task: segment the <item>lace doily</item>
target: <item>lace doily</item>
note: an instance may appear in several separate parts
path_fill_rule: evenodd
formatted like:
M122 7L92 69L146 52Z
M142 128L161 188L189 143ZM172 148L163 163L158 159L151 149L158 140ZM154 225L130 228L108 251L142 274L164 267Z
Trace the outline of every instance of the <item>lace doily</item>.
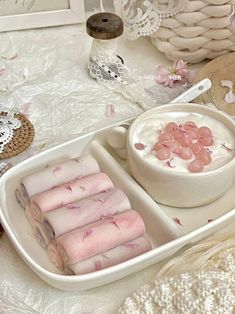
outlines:
M181 256L174 259L164 266L153 283L142 287L135 292L132 296L127 298L118 312L120 314L152 314L156 313L163 314L179 314L183 313L190 314L232 314L235 308L235 237L227 238L220 241L214 241L197 245L188 250ZM185 268L189 267L185 273L176 273Z
M21 123L15 116L14 118L14 113L7 111L3 109L2 111L0 108L1 113L5 113L5 115L0 114L0 153L2 153L4 149L5 145L7 145L12 139L14 130L15 130L21 127Z
M125 34L128 39L132 40L136 39L141 36L147 36L153 33L160 27L162 19L173 16L182 11L189 0L166 0L162 1L154 0L114 0L114 6L116 11L122 18L124 22L125 26Z

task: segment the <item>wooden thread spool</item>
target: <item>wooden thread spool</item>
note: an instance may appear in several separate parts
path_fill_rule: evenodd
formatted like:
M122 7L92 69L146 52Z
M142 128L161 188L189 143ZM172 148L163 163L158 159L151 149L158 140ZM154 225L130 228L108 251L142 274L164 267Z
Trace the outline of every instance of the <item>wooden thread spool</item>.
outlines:
M116 39L122 35L124 28L123 22L121 18L115 14L106 12L102 12L93 15L87 20L86 27L88 35L92 37L93 39L92 47L90 53L90 59L88 64L88 68L90 76L94 78L103 83L108 83L106 84L115 86L115 82L123 82L121 72L123 72L123 59L117 55L116 50L117 42L116 44Z
M86 25L87 33L92 37L95 39L103 40L107 40L114 39L122 35L124 29L123 22L121 18L115 14L111 13L104 12L102 13L98 13L91 16L87 21Z

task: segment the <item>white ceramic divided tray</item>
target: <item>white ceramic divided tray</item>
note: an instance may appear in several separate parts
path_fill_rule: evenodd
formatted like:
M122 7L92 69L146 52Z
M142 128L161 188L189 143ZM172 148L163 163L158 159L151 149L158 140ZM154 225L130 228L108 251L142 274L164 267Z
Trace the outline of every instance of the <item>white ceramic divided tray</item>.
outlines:
M126 161L118 158L106 142L106 137L111 128L119 124L111 126L78 138L46 151L28 159L7 171L0 179L0 214L1 222L12 243L25 262L44 280L51 285L60 289L77 291L84 290L106 284L143 269L163 259L172 255L179 249L204 237L228 223L235 217L235 200L234 196L235 182L228 192L216 201L208 205L197 208L180 209L157 204L132 178L128 173L128 166ZM70 158L76 157L89 151L96 159L100 165L102 170L108 174L116 186L126 192L133 209L137 210L145 221L147 233L153 246L152 250L139 256L115 266L92 273L75 276L65 276L57 269L49 259L46 251L37 242L34 238L32 229L25 215L24 211L17 202L15 195L15 190L19 185L20 178L47 165L55 164ZM174 221L175 217L180 218L181 226Z

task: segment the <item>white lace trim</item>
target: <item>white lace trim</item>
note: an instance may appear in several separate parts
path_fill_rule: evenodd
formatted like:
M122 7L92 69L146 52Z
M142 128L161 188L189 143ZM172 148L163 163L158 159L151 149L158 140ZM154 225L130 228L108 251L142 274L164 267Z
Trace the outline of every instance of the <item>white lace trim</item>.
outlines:
M160 5L158 0L147 0L143 1L139 0L114 0L114 4L116 12L121 16L124 22L125 28L125 34L128 39L132 40L136 39L141 36L147 36L153 33L160 27L162 19L173 16L182 11L187 4L188 0L167 0L161 1Z
M4 148L12 139L14 130L15 130L21 127L21 123L18 119L14 117L14 113L8 111L0 108L0 111L6 113L6 115L0 115L0 153L2 153L4 149Z
M88 67L89 75L94 78L100 83L111 89L117 88L121 84L127 84L127 80L129 79L130 72L128 68L124 66L124 62L122 58L116 54L116 49L115 40L98 40L93 40L92 48L90 54L90 59L88 63Z

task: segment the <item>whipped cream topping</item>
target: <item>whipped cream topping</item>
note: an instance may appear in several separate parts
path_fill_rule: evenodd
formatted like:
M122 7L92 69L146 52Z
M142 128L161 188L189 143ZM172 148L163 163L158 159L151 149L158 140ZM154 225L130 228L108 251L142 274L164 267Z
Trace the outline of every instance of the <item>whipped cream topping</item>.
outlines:
M158 113L153 116L149 116L139 122L138 126L137 126L133 135L133 145L137 152L148 162L153 165L160 166L175 172L190 172L187 168L188 166L195 158L194 156L189 160L184 160L173 153L171 158L168 160L159 160L152 153L152 149L154 145L158 140L159 136L166 125L172 121L178 124L183 124L188 121L192 121L196 123L198 127L206 126L210 128L213 134L214 144L207 148L211 151L212 162L208 165L204 166L203 172L214 170L226 164L234 157L235 151L235 137L231 130L219 121L209 116L196 113L182 112L169 112L165 113ZM137 147L141 145L141 150Z

